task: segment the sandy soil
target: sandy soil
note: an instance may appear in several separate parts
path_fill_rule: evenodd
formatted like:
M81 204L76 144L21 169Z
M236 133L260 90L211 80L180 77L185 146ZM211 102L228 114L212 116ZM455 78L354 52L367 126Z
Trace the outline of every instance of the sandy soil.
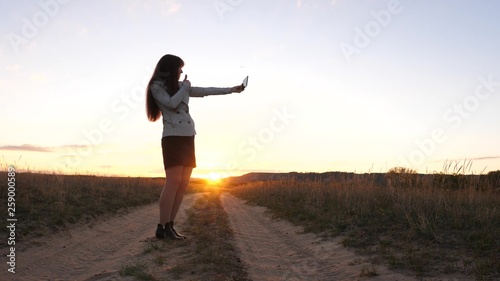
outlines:
M372 265L364 258L357 255L351 250L347 249L340 244L340 239L324 241L312 234L302 233L302 229L283 221L272 219L264 213L266 209L262 207L246 205L243 201L228 194L222 194L223 205L229 216L231 225L235 233L235 240L242 261L247 265L249 278L253 280L329 280L362 280L367 279L376 281L389 280L418 280L411 277L392 272L381 266L376 266L377 277L358 277L363 269L372 270Z
M158 205L155 203L135 210L126 214L106 219L93 225L80 226L51 235L16 244L17 258L16 274L9 273L5 270L0 271L0 280L38 281L43 280L83 280L88 281L121 280L136 280L132 277L121 277L118 272L124 266L143 255L146 241L153 239L158 217ZM194 195L187 195L178 214L177 223L181 229L186 216L185 210L189 208L194 200ZM2 248L2 257L7 251Z

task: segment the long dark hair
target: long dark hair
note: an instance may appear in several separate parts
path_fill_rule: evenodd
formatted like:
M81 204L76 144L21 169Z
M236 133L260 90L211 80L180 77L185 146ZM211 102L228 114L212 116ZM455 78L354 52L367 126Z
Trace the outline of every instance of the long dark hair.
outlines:
M146 111L148 119L153 122L159 119L161 115L161 112L152 95L151 86L154 81L160 81L164 82L167 88L167 93L172 97L179 89L179 76L178 69L184 66L183 60L175 55L167 54L162 57L157 64L153 74L150 80L146 89Z

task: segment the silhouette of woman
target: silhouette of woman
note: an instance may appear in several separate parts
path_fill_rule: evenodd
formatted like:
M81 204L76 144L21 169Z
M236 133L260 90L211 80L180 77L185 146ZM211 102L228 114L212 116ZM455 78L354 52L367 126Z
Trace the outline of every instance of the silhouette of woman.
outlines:
M161 143L164 167L166 175L166 180L159 199L159 221L156 232L156 238L184 239L186 237L178 233L174 227L174 222L190 179L193 168L196 166L194 137L196 133L194 122L189 113L189 97L202 97L210 95L221 95L235 92L240 93L245 89L242 85L226 88L211 88L192 87L187 75L183 81L179 82L184 64L182 59L176 56L168 54L160 59L151 78L146 90L146 110L148 119L153 122L163 116L163 130Z

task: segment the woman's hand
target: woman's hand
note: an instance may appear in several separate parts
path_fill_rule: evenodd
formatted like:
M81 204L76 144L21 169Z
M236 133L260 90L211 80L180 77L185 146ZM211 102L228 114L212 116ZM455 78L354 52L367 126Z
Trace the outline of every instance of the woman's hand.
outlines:
M183 85L186 85L186 87L191 88L191 84L189 80L187 80L187 75L185 75L185 77L183 81Z
M232 87L232 92L240 93L245 90L244 89L243 85L238 85L240 86L236 86Z

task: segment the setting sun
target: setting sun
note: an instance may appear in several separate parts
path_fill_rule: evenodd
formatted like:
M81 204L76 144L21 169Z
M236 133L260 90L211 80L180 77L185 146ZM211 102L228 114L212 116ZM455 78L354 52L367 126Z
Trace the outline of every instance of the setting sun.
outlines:
M208 174L207 179L210 184L215 184L219 183L222 177L221 176L221 175L215 172L212 172Z

